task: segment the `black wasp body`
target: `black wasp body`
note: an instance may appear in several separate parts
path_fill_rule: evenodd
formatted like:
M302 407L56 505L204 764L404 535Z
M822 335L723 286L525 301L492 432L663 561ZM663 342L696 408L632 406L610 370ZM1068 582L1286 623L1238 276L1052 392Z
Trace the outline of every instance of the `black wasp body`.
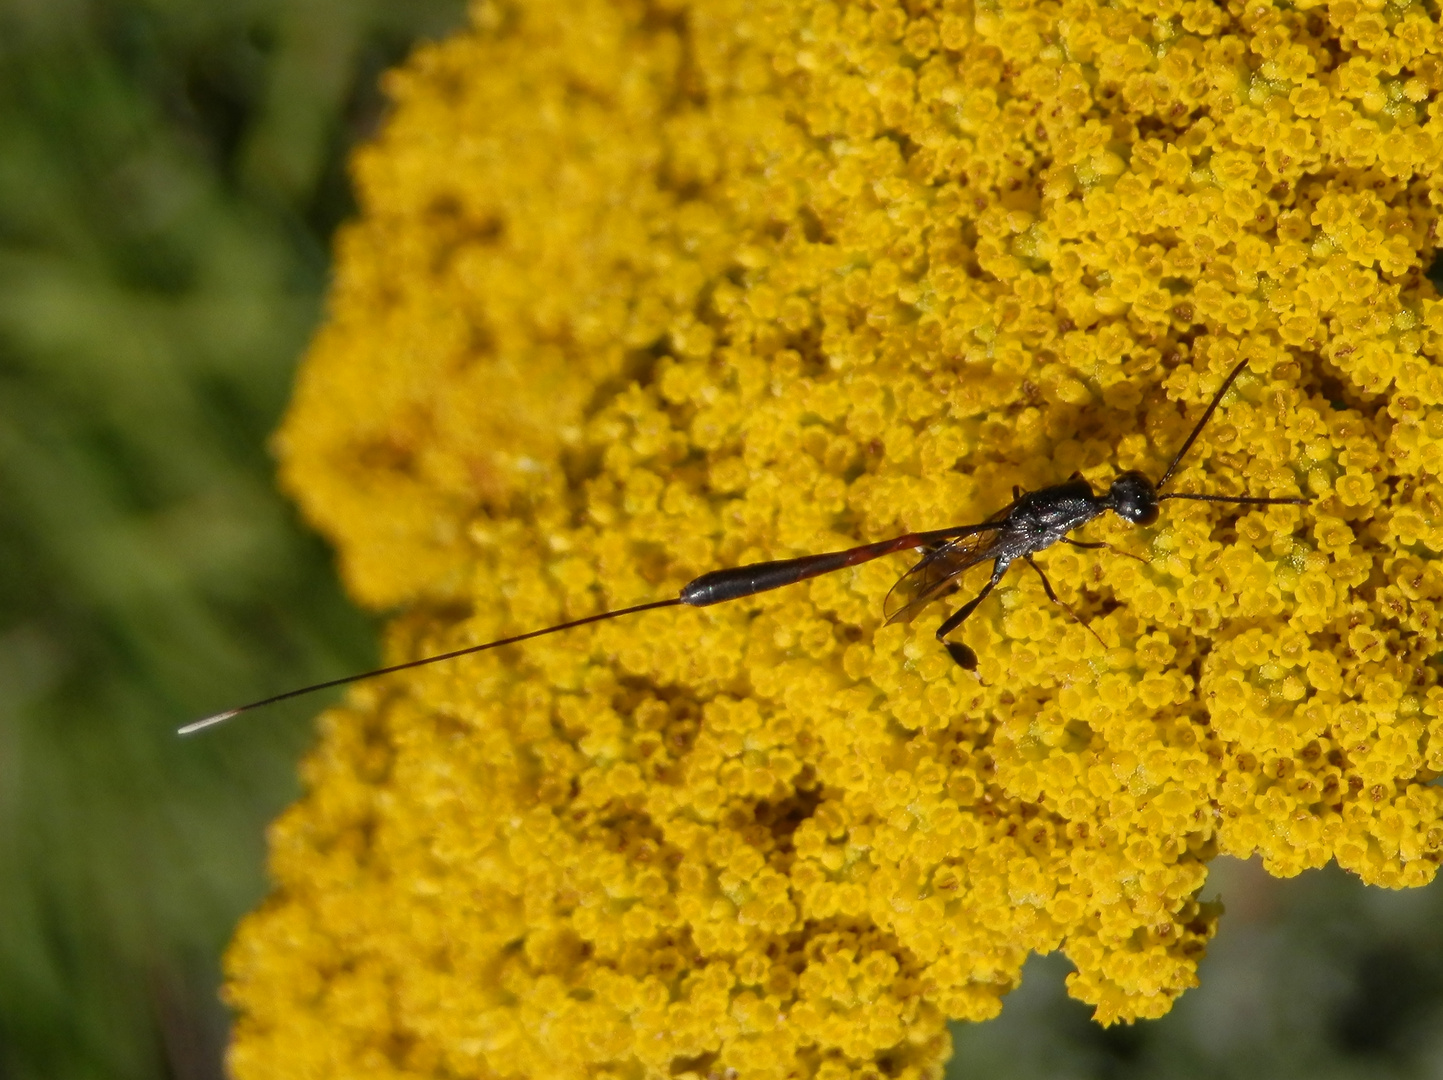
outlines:
M997 560L1008 562L1049 546L1065 538L1066 534L1085 525L1107 509L1106 501L1095 495L1087 480L1076 478L1035 492L1018 493L1002 519L1003 525L996 538Z
M1068 481L1028 493L1014 487L1014 502L985 523L910 535L833 553L758 564L705 574L684 586L678 602L692 606L706 606L770 590L901 550L921 548L927 553L891 590L883 607L887 622L904 621L958 587L960 576L971 567L991 560L994 570L981 591L941 623L936 636L956 662L970 671L976 667L975 651L960 642L947 640L1002 579L1014 560L1023 559L1039 575L1048 598L1078 616L1059 599L1033 556L1059 542L1082 548L1100 548L1108 545L1071 540L1068 535L1109 510L1136 524L1152 524L1158 516L1161 498L1198 498L1194 496L1160 496L1151 481L1141 473L1129 471L1119 475L1105 494L1099 496L1085 479L1076 474ZM1258 498L1224 500L1204 496L1210 501L1298 503L1306 500ZM1218 400L1236 374L1236 370L1219 393Z
M1109 545L1073 540L1067 535L1109 511L1132 523L1146 526L1158 520L1162 500L1183 499L1239 505L1308 504L1305 498L1162 493L1183 458L1248 362L1241 362L1227 375L1204 413L1157 483L1138 471L1120 473L1104 494L1098 495L1082 476L1029 493L1014 487L1014 502L985 522L901 536L840 551L759 563L706 573L686 584L675 598L609 611L518 635L290 691L205 718L181 729L183 735L220 722L247 710L306 693L490 649L616 617L669 606L708 606L765 592L905 550L922 550L925 554L894 586L883 605L887 623L909 620L922 609L955 591L967 569L991 561L993 573L978 594L947 616L935 634L955 661L967 670L975 669L978 657L970 647L949 638L995 588L1015 560L1022 559L1040 576L1046 595L1085 625L1057 596L1034 556L1059 542L1082 548L1103 548Z

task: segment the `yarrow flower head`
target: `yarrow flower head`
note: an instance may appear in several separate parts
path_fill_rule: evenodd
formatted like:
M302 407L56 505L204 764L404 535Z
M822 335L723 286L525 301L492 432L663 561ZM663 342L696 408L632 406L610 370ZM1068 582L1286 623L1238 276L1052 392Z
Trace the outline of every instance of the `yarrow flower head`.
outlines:
M273 827L273 897L242 925L228 960L236 1077L936 1077L948 1053L947 1020L993 1017L1031 952L1062 951L1076 967L1067 985L1105 1024L1162 1015L1189 985L1219 912L1198 899L1214 855L1258 856L1278 876L1337 862L1369 883L1398 888L1430 881L1443 851L1443 702L1436 665L1443 586L1443 308L1427 278L1443 181L1443 45L1432 9L1412 0L1059 2L756 0L482 0L467 32L421 51L389 80L395 114L354 163L362 213L339 237L334 291L279 441L287 486L337 546L348 587L367 605L406 608L388 636L397 661L656 598L707 570L983 520L1012 498L1080 472L1101 489L1122 468L1157 475L1229 369L1249 362L1176 479L1177 490L1311 496L1312 506L1230 507L1176 501L1148 528L1099 518L1081 536L1121 551L1049 548L1041 563L1100 641L1046 599L1034 574L1012 574L966 625L979 671L961 671L932 638L936 620L881 626L881 599L907 563L899 556L718 608L657 611L366 684L325 717L302 800Z

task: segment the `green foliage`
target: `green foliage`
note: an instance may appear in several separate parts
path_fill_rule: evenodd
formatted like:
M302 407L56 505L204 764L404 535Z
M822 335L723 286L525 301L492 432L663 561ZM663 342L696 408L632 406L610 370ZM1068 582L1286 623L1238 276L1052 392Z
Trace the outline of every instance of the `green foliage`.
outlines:
M1203 896L1223 899L1228 910L1199 970L1200 986L1185 993L1163 1020L1103 1029L1089 1020L1090 1009L1066 997L1063 982L1071 966L1058 955L1030 960L1020 989L1008 997L1000 1019L984 1025L953 1025L956 1047L947 1080L1216 1080L1251 1077L1272 1080L1406 1080L1437 1075L1443 1054L1443 897L1437 886L1396 891L1367 886L1333 866L1283 881L1266 875L1258 862L1221 858L1214 862Z
M274 710L190 741L174 738L174 727L205 712L363 666L373 660L373 628L341 598L324 545L304 531L276 491L264 444L284 405L294 364L319 313L331 228L349 212L343 155L374 126L384 106L375 83L419 35L438 36L462 20L460 0L376 4L356 0L0 0L0 821L0 1075L16 1078L219 1076L226 1017L216 998L217 958L237 917L263 895L263 826L295 792L294 765L319 701Z

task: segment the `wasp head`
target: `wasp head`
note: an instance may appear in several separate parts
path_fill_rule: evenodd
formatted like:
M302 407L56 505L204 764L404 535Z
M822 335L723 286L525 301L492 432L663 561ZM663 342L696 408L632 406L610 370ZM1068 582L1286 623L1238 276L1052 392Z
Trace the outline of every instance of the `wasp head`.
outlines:
M1106 497L1106 504L1122 518L1139 525L1149 525L1155 522L1159 515L1159 500L1155 486L1144 474L1134 471L1129 471L1121 474L1113 481Z

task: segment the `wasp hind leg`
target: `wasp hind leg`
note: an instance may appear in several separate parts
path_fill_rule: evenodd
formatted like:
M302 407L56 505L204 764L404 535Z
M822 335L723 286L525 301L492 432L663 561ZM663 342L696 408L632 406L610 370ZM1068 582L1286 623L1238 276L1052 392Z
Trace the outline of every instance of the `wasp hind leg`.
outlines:
M936 633L937 640L941 643L955 662L965 670L974 671L978 661L975 651L961 642L947 641L947 636L964 622L995 587L999 583L1007 568L1006 564L994 564L994 571L988 582L976 596L954 612L941 624Z

